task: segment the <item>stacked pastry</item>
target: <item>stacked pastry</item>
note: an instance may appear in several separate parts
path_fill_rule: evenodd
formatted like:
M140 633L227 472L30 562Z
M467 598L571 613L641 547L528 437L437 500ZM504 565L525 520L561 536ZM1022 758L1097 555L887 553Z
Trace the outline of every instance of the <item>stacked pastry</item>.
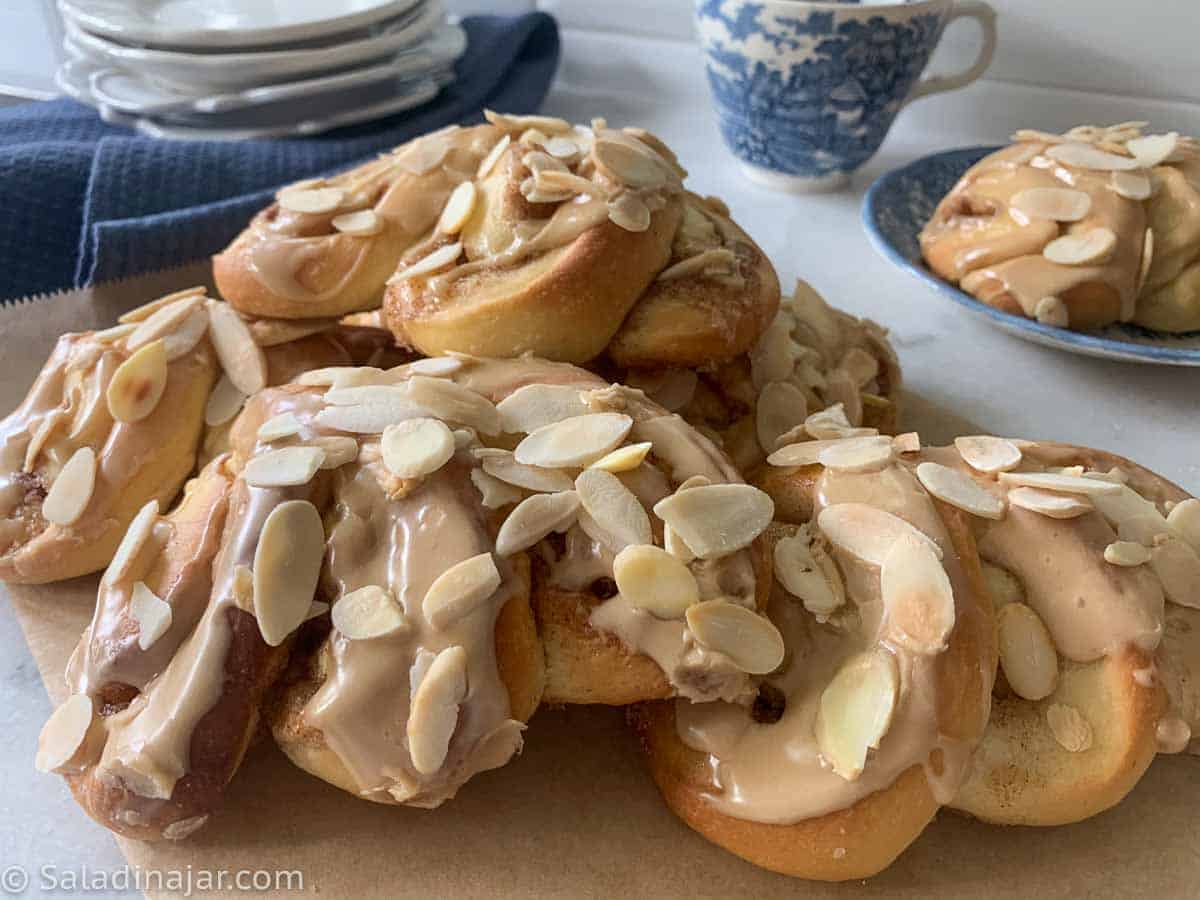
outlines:
M1200 600L1200 503L1134 464L1082 449L974 436L939 450L898 429L899 366L881 328L832 309L804 283L782 304L774 269L719 202L688 193L675 155L646 131L489 114L489 125L437 132L344 175L288 187L214 263L224 303L194 292L158 300L112 331L65 336L28 398L0 431L3 573L10 580L41 581L102 569L95 615L68 668L72 694L44 728L37 765L65 776L83 807L102 824L137 839L186 838L216 810L261 720L296 765L360 798L433 808L520 750L526 722L542 702L627 704L670 808L707 838L764 867L813 879L861 878L887 866L947 803L996 822L1066 822L1110 805L1131 788L1157 750L1181 750L1200 723L1191 617ZM360 324L381 306L388 331ZM1081 583L1099 616L1076 608Z

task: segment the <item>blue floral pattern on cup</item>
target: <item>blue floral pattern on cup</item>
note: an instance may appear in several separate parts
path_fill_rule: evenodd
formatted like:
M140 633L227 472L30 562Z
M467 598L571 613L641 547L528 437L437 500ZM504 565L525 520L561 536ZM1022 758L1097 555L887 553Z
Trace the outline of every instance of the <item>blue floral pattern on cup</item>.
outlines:
M898 112L912 94L956 6L951 0L876 5L730 0L696 0L697 25L705 51L708 80L716 103L721 134L735 155L753 170L803 179L838 181L867 161L878 150Z

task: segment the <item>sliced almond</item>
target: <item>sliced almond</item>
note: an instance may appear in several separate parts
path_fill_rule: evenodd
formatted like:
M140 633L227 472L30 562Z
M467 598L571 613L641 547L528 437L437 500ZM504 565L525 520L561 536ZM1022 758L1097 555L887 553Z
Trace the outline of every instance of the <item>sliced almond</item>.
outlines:
M569 160L578 155L581 151L580 145L570 138L562 136L555 136L546 141L544 145L545 151L549 154L559 159Z
M1146 547L1154 545L1158 536L1168 534L1169 526L1166 520L1156 510L1151 514L1140 513L1123 518L1118 524L1117 532L1119 540L1138 543Z
M1083 191L1070 188L1034 187L1020 191L1012 197L1010 206L1015 210L1030 219L1043 219L1064 222L1074 222L1084 219L1091 210L1092 202L1090 195Z
M330 604L323 601L314 600L311 604L308 611L305 616L304 622L323 616L330 611Z
M330 317L300 320L292 320L268 318L253 318L245 317L255 343L264 348L268 348L295 341L333 329L338 325L338 319Z
M572 490L549 494L539 494L526 498L506 518L499 531L496 541L496 553L501 556L508 556L531 547L552 532L563 532L573 524L580 508L580 501L577 493Z
M781 310L750 353L751 371L752 382L755 388L760 390L768 383L785 381L792 376L796 359L796 345L790 334L791 318L785 311Z
M347 405L332 405L320 410L314 417L315 424L322 427L354 434L380 434L389 426L409 419L428 416L432 411L414 402L405 394L400 392L394 392L386 397L381 397L379 402L375 402Z
M420 359L388 370L388 374L399 376L408 377L415 375L422 375L434 377L448 377L462 370L466 364L463 359L450 356L440 356Z
M881 567L894 544L904 535L914 536L927 543L937 559L941 559L942 551L934 541L907 521L878 508L860 503L840 503L823 508L817 516L818 527L830 542L863 561Z
M263 389L267 382L267 367L265 355L260 347L255 343L247 325L230 306L220 303L212 303L209 307L211 337L222 367L238 390L247 395L251 395Z
M1179 143L1179 135L1175 131L1160 135L1150 135L1133 138L1127 141L1125 145L1140 166L1149 169L1153 168L1167 161L1175 152Z
M530 433L542 427L567 419L588 414L588 408L579 389L570 385L532 384L523 386L502 400L496 407L500 414L502 430L507 433Z
M1104 552L1104 558L1109 564L1125 567L1134 567L1142 565L1150 561L1151 552L1144 544L1127 541L1116 541L1106 546Z
M454 266L462 253L462 244L458 242L441 247L415 262L400 269L389 279L389 283L399 282L416 277L422 277Z
M133 586L130 597L129 610L131 616L139 628L138 645L141 650L148 650L171 626L173 617L171 606L155 594L144 582L138 581Z
M285 188L276 195L279 206L288 211L305 214L324 214L335 210L344 203L345 195L342 189L334 187L324 187L320 188Z
M390 472L400 478L420 478L437 471L454 455L456 445L454 436L448 427L439 420L430 418L415 418L387 427L383 432L381 442L382 457L385 465Z
M369 237L379 234L383 229L386 222L372 209L363 209L339 215L333 218L331 224L340 233L355 237Z
M885 555L880 574L880 588L887 619L888 633L895 642L920 655L934 655L944 650L956 619L953 591L947 573L927 540L906 534L899 537Z
M345 436L319 436L311 440L311 445L320 449L324 452L324 457L319 467L326 470L335 469L354 461L358 457L359 449L358 442L353 438Z
M1061 265L1074 266L1082 266L1105 261L1111 256L1116 247L1117 240L1115 232L1106 227L1097 227L1086 232L1063 235L1047 244L1043 249L1043 255L1047 260Z
M652 447L652 442L646 441L617 448L589 465L588 468L616 473L634 470L638 468L644 460Z
M125 360L117 369L108 384L106 394L108 410L116 421L131 423L141 421L154 411L166 388L168 377L168 363L165 346L162 340L158 339L142 347Z
M669 525L664 525L664 549L673 556L682 562L687 563L693 561L696 557L694 553L687 545L674 531Z
M566 134L572 131L571 124L561 118L536 115L526 115L502 114L486 108L483 113L487 121L501 130L512 133L521 133L529 129L537 129L548 135Z
M449 743L457 724L460 705L467 696L468 660L466 650L460 646L453 646L439 652L414 692L406 729L411 760L418 773L428 775L436 773L445 760Z
M41 513L45 519L55 525L68 526L77 521L87 507L94 491L96 468L96 456L93 448L84 446L77 449L60 471L43 500Z
M1140 264L1137 288L1139 295L1145 286L1149 276L1154 257L1155 245L1154 232L1152 228L1147 228L1143 240L1143 251Z
M269 442L280 440L297 435L302 429L302 424L296 415L291 412L284 412L273 417L262 424L258 430L257 435L258 441Z
M836 471L859 472L869 472L878 471L890 465L894 459L894 452L891 438L887 436L869 436L836 441L818 453L818 462L825 467Z
M574 486L583 507L599 527L612 537L607 543L617 553L630 545L653 544L653 533L649 517L638 498L612 473L599 469L586 469L575 481Z
M325 450L317 446L296 446L282 448L257 455L248 461L240 476L249 485L255 487L272 487L302 485L310 482L325 461Z
M1180 502L1170 509L1167 519L1170 529L1179 537L1185 541L1195 550L1200 551L1200 500L1189 498Z
M38 771L45 773L74 771L78 768L70 764L83 746L94 719L94 707L92 699L87 694L77 693L72 695L52 713L39 734L35 766Z
M683 617L688 608L700 600L699 588L695 578L685 564L664 550L647 544L629 545L617 554L613 563L613 575L620 594L632 605L660 619L678 619Z
M828 440L808 440L784 446L769 455L767 461L770 465L780 467L792 467L814 465L818 463L821 453L828 448L842 442L842 438ZM859 440L857 438L846 440Z
M138 328L138 324L134 322L130 322L93 332L91 335L92 340L104 344L113 344L129 336Z
M324 557L325 535L320 513L312 503L304 500L288 500L276 506L267 517L259 537L253 564L253 604L261 635L269 646L279 646L305 619L312 603Z
M822 621L845 604L846 596L844 584L835 563L820 547L814 544L806 529L797 534L779 541L774 547L774 576L787 592L800 599L807 610Z
M1086 478L1079 476L1046 472L1004 472L999 475L1000 484L1011 486L1024 486L1062 493L1089 495L1107 495L1121 493L1122 485L1101 480Z
M1149 199L1152 193L1152 185L1149 177L1141 173L1117 171L1112 173L1110 184L1113 191L1123 198L1139 202Z
M204 295L208 289L204 286L194 286L161 297L133 309L118 317L118 322L122 324L139 323L150 317L157 311L178 301L190 297Z
M520 502L524 495L519 489L495 477L480 469L472 469L470 475L472 482L480 493L482 504L488 509L494 510Z
M923 462L916 468L916 473L923 486L936 498L976 516L996 520L1004 517L1004 501L980 486L971 478L954 469L933 462Z
M491 553L483 553L462 561L449 568L433 581L423 599L423 612L431 626L440 631L475 611L500 587L502 580Z
M856 655L846 660L821 695L816 722L816 739L822 756L838 776L848 781L856 781L864 770L869 750L877 748L890 727L898 697L900 677L895 658L883 648L876 648Z
M648 153L640 152L628 143L607 138L598 138L593 144L592 155L598 167L612 179L633 188L653 188L663 186L667 180L667 174L660 164Z
M419 409L418 405L411 400L408 384L386 384L371 383L340 387L331 387L323 396L324 403L334 406L389 405L399 402L406 404L410 409Z
M458 234L471 216L476 205L477 191L473 182L469 181L463 181L451 192L437 224L437 230L443 234L454 235Z
M685 615L688 626L696 640L704 647L728 656L738 668L750 674L762 675L773 671L782 663L785 651L783 639L777 628L765 617L752 610L723 599L715 599L692 604L687 609Z
M476 179L483 180L488 176L511 143L511 135L506 133L499 140L482 160L476 172Z
M38 458L45 447L50 437L66 417L66 411L62 409L53 409L39 420L30 435L30 439L23 458L22 471L27 472L34 471Z
M842 403L836 403L823 410L819 410L808 416L805 421L805 428L812 438L819 440L836 439L851 436L847 433L854 427L847 416Z
M1008 471L1019 465L1022 459L1022 452L1014 443L1006 439L987 435L956 437L954 444L959 454L966 463L978 471L989 473Z
M406 632L412 627L395 597L388 589L372 584L342 595L330 613L330 619L335 629L351 641L369 641L375 637L386 637Z
M191 352L208 333L210 320L207 308L202 307L193 310L176 329L168 333L162 338L169 362L178 359Z
M771 453L780 437L804 422L808 415L806 394L798 387L786 381L770 382L764 386L758 398L755 415L756 432L760 445L765 452Z
M1000 663L1009 685L1018 696L1031 701L1041 700L1053 694L1058 682L1058 655L1050 634L1040 617L1033 609L1021 602L1009 602L1000 609L998 615L998 642Z
M506 483L528 490L542 492L559 492L572 490L574 485L573 479L566 472L524 465L516 461L510 453L503 452L482 458L482 467L484 472Z
M147 318L140 322L126 340L126 349L133 351L165 336L179 327L188 316L202 305L204 299L198 295L192 295L178 300L155 311Z
M1061 494L1032 487L1018 487L1008 491L1007 498L1010 505L1057 519L1067 519L1079 517L1093 511L1094 506L1085 496Z
M1151 552L1150 565L1162 584L1167 599L1175 604L1193 609L1200 609L1200 555L1186 542L1172 535L1157 541Z
M894 436L892 440L893 448L896 453L902 454L919 452L921 449L921 443L919 433L915 432L909 432Z
M1035 305L1034 312L1034 318L1041 324L1052 327L1063 328L1069 327L1069 311L1065 303L1059 298L1055 296L1047 296L1039 299Z
M1010 603L1024 602L1025 596L1022 584L1018 578L1009 571L983 560L982 567L983 580L993 604L994 609L998 610Z
M501 432L501 418L494 404L481 394L447 379L420 375L414 375L404 384L412 401L430 410L439 418L470 427L485 435L495 435Z
M1044 152L1048 158L1072 167L1102 171L1125 171L1140 168L1140 163L1135 159L1106 152L1088 144L1076 143L1061 143L1047 148Z
M674 530L677 534L699 558L708 560L722 557L748 546L762 533L773 518L775 504L765 492L746 484L716 484L696 487L680 491L659 501L654 507L655 514Z
M295 379L296 383L308 386L343 388L374 384L391 383L384 371L375 367L336 366L315 369L302 373Z
M450 143L445 132L433 132L410 142L402 147L396 155L396 159L401 168L410 174L420 176L428 174L441 166L450 149Z
M133 563L153 534L159 511L158 499L153 499L144 505L130 523L109 564L102 579L102 583L111 585L122 581L129 575Z
M529 434L517 445L513 455L518 463L546 468L561 468L585 466L605 455L622 443L632 427L632 419L623 413L591 413L570 418L540 427Z
M637 233L645 232L651 224L651 212L648 206L634 194L623 193L607 203L609 220L626 231Z
M1045 716L1051 732L1058 744L1068 751L1074 753L1087 751L1093 744L1093 732L1091 726L1075 707L1054 702L1046 709Z

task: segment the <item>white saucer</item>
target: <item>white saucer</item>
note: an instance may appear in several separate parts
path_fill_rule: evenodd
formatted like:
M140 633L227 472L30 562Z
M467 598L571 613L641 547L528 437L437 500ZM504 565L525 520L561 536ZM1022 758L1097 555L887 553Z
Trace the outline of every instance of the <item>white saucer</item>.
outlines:
M125 43L142 43L174 48L227 47L244 47L300 41L365 27L399 15L414 7L420 0L291 0L277 0L58 0L65 19L85 30Z

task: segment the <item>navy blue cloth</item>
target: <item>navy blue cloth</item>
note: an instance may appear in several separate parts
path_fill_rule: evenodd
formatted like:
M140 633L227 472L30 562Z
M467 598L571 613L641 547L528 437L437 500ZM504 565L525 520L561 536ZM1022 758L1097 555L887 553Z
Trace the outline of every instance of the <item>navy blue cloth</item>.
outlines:
M534 112L544 99L558 63L559 41L555 20L541 12L515 17L468 17L463 22L469 47L457 66L457 80L426 105L383 120L310 138L227 143L159 141L101 121L95 110L66 99L0 109L0 299L86 285L170 267L211 255L223 248L270 199L277 185L341 168L446 124L480 121L485 107L518 113Z

